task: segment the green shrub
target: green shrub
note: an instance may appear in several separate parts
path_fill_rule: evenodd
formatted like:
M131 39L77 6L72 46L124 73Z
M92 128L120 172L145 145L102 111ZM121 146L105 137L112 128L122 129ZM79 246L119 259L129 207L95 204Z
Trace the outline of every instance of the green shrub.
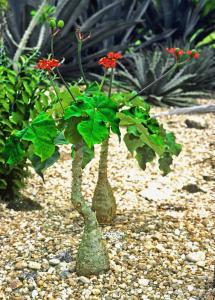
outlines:
M1 48L0 63L0 198L4 200L14 200L19 197L19 190L23 187L25 179L27 175L27 164L26 160L12 167L6 164L7 158L5 154L3 154L3 150L6 140L14 130L19 130L26 126L31 119L41 110L48 108L48 97L44 93L47 89L49 81L39 72L32 67L34 55L30 57L22 57L19 67L19 71L15 71L13 70L10 62L5 55L3 50Z

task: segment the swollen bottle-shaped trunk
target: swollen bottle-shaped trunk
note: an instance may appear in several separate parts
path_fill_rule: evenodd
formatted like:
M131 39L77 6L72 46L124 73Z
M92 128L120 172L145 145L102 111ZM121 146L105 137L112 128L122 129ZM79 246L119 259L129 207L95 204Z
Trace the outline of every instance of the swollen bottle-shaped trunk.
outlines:
M108 154L108 150L109 138L102 143L100 156L99 167L98 179L97 184L95 189L92 203L92 207L96 214L97 219L100 224L111 224L116 215L116 201L110 184L108 180L107 174Z
M72 165L72 173L73 177L72 186L72 192L71 199L74 206L81 215L83 216L85 225L83 234L82 239L79 246L76 263L76 270L78 275L86 276L99 274L109 270L109 261L108 256L99 226L95 214L91 209L85 200L83 196L81 191L82 179L82 165L83 153L82 144L76 146L75 152Z

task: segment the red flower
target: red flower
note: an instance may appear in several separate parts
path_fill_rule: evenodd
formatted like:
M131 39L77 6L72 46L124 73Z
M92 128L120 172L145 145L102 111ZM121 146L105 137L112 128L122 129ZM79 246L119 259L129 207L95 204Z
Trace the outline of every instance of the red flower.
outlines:
M179 48L166 48L167 52L168 52L176 57L177 59L184 54L185 54L183 50Z
M196 50L189 50L185 51L179 48L166 48L167 52L168 52L176 57L176 59L179 59L181 55L186 54L190 56L190 58L193 58L198 59L200 55Z
M122 54L117 52L109 52L107 55L108 58L113 59L117 59L115 60L120 59L122 58Z
M56 59L41 59L37 64L36 68L45 70L50 71L54 68L57 67L61 66L60 65L60 62Z
M116 66L116 61L115 59L111 59L106 57L104 57L100 59L98 63L103 66L103 67L107 69L110 68L115 68Z
M117 63L117 60L121 58L122 58L122 57L121 53L115 52L109 52L106 57L102 57L99 61L98 63L103 66L103 67L107 69L110 68L115 68Z
M200 55L196 50L189 50L185 53L187 54L192 58L198 59Z

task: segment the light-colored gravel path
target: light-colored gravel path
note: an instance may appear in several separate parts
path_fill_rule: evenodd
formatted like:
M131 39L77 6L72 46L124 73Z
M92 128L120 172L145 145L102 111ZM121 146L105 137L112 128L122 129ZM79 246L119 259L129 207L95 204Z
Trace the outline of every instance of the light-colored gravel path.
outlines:
M42 210L16 212L5 208L5 204L0 204L0 299L17 300L45 299L60 300L97 299L158 300L213 300L211 286L215 257L215 116L211 115L162 117L163 125L175 133L179 142L183 144L183 150L179 157L174 160L173 172L165 177L161 176L156 163L150 164L145 172L140 170L135 160L128 153L123 144L119 145L116 137L112 137L109 161L109 176L118 204L118 214L113 226L102 227L110 255L111 269L107 274L89 278L78 277L75 272L75 258L78 243L83 227L82 218L73 210L70 200L71 172L71 161L68 147L64 147L61 161L45 173L45 185L33 172L24 194L42 205ZM98 155L86 168L84 178L83 191L87 200L91 200L97 177ZM187 128L184 121L188 118L209 126L203 130ZM190 184L196 185L200 190L194 193L188 192L185 187Z

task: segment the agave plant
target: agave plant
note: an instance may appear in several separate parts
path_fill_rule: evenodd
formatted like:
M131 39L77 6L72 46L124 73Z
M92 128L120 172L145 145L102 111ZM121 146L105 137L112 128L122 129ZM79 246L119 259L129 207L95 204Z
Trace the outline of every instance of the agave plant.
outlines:
M119 79L126 84L126 88L131 90L134 89L139 90L148 85L152 82L161 77L157 82L145 90L143 95L145 96L146 101L158 105L186 106L191 105L195 102L195 98L200 96L200 94L205 95L194 89L194 85L189 87L189 81L195 82L195 79L198 75L194 68L189 71L189 66L185 65L178 70L174 70L165 76L163 76L168 70L173 63L174 58L167 56L164 49L160 48L157 48L153 51L149 51L145 52L141 51L134 53L128 54L125 63L121 64L121 69L117 73L116 79ZM196 61L192 64L195 65ZM123 86L125 89L125 84Z
M86 0L62 0L60 1L49 1L49 4L55 5L55 9L54 16L58 19L63 19L66 25L62 30L55 38L56 43L55 52L56 59L64 57L65 61L61 69L63 76L67 79L74 79L80 77L80 73L76 56L77 46L75 38L74 29L79 25L81 32L91 32L92 39L82 46L84 60L82 61L84 70L93 70L97 65L97 60L110 50L112 51L125 49L138 38L138 33L134 30L137 24L143 24L143 17L150 2L150 0L143 1L139 0L117 0L113 1L99 0L90 1ZM8 15L7 24L8 29L4 35L5 43L12 58L31 20L31 11L37 9L42 1L23 0L19 1L9 0L11 10ZM35 47L38 42L38 38L41 34L41 28L45 24L38 23L28 40L27 47ZM50 34L47 30L43 37L43 41L41 45L41 56L46 56L50 51Z
M164 29L173 30L169 38L168 36L168 41L174 43L179 40L180 40L182 47L191 39L194 46L202 41L212 33L215 31L215 5L213 1L203 0L196 1L186 0L167 0L163 1L155 0L150 2L150 4L145 15L146 20L147 20L146 24L151 31L156 35L161 33ZM214 40L212 41L208 41L206 45L214 44ZM156 22L152 22L152 20L156 20Z
M215 49L206 47L201 51L201 55L198 60L193 61L186 65L184 69L184 74L195 74L197 75L193 77L183 85L184 92L185 91L189 91L193 90L198 91L213 92L215 89L215 83L213 79L214 77L215 79Z

